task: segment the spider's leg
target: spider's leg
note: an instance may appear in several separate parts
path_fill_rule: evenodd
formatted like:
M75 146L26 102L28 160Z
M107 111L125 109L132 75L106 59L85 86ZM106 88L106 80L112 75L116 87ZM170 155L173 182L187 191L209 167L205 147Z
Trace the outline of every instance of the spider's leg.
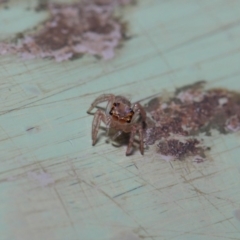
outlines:
M119 137L122 133L122 131L118 131L112 138L112 140L114 140Z
M113 95L112 95L108 98L108 103L106 109L106 114L110 114L108 113L110 112L112 107L115 100L115 96Z
M112 94L103 94L101 95L95 99L92 103L90 107L87 111L87 113L90 113L92 109L98 105L98 104L103 102L105 101L109 101L107 102L112 101L114 101L115 96Z
M133 107L133 110L135 113L138 112L138 114L135 114L132 120L134 122L138 116L139 115L141 116L142 122L144 122L145 124L146 120L146 113L144 109L141 104L137 103L135 103Z
M94 118L92 124L92 145L95 145L97 138L98 131L100 126L101 121L104 121L102 122L106 123L106 119L105 114L103 111L99 110L98 109L94 115Z
M133 129L132 129L130 137L129 142L126 153L126 156L130 154L131 153L131 149L134 141L134 138L136 133L136 129L137 130L134 126Z
M144 150L143 135L143 129L141 128L137 131L139 131L139 135L140 147L140 151L143 156Z

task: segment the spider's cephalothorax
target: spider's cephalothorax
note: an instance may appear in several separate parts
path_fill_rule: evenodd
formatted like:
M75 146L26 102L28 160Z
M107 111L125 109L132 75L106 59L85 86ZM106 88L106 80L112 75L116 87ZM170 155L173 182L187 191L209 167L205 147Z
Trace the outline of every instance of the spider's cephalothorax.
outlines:
M134 137L137 132L139 133L140 143L140 150L143 155L143 129L145 125L146 115L145 111L142 106L138 103L133 104L132 107L129 100L122 96L116 96L112 94L104 94L95 99L88 111L88 113L101 102L108 101L107 106L105 111L99 109L95 112L93 121L92 126L92 137L93 145L95 144L97 139L97 134L102 120L106 124L108 128L113 128L118 130L113 138L117 137L123 132L131 132L130 138L127 150L125 155L130 155L132 144L133 146Z
M125 104L118 102L114 103L109 113L115 121L118 121L122 123L130 123L134 114L134 111L130 107Z

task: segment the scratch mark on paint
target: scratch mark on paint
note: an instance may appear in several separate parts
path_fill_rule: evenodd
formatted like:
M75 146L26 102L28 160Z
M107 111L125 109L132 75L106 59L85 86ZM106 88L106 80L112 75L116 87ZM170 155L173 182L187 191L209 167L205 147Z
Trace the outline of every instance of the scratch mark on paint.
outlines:
M40 127L36 126L32 127L30 127L26 129L26 132L32 133L36 133L40 131Z
M137 187L136 187L132 189L119 194L114 196L113 198L116 198L130 192L140 188L144 186L142 185Z

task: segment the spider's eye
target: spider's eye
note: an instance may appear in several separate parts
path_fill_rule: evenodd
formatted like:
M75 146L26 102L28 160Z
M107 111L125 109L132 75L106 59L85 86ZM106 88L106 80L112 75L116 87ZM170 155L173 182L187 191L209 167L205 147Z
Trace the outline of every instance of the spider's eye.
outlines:
M121 103L113 103L113 106L118 107L120 104Z

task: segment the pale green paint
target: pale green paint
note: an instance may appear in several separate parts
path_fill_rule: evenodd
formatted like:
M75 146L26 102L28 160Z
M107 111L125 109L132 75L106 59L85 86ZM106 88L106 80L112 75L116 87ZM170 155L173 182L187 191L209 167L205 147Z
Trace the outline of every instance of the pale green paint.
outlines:
M239 14L240 8L240 1L208 0L140 0L137 5L124 10L124 19L129 20L132 39L126 42L122 49L117 50L116 58L108 62L99 61L89 56L74 61L59 63L49 60L38 60L24 61L15 56L1 56L0 61L0 110L0 162L0 240L39 240L43 239L60 240L95 240L184 239L240 239L240 186L240 137L239 133L221 137L217 133L205 141L212 149L205 163L197 164L188 161L168 163L163 160L155 153L154 147L146 150L143 158L137 150L131 157L125 157L126 146L117 148L105 142L106 138L103 134L96 146L92 148L90 136L92 116L87 115L86 111L95 97L102 93L117 93L130 95L133 101L139 100L164 91L173 92L175 88L204 79L208 81L207 88L216 87L226 87L233 90L240 90L240 40ZM1 35L1 39L6 39L14 33L28 29L44 19L45 13L34 14L35 1L10 1L9 10L0 9ZM37 127L34 131L27 132L26 128ZM25 10L30 4L31 10Z

